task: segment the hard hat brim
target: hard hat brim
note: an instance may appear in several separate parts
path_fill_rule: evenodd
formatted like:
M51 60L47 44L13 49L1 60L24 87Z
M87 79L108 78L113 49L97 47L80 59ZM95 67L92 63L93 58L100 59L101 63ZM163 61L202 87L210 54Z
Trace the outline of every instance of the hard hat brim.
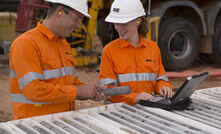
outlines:
M127 17L117 17L116 15L116 17L109 14L106 18L105 21L111 23L126 23L135 19L146 15L145 11L144 13L141 14L137 16L138 15Z
M62 4L62 2L59 1L61 0L44 0L48 2L61 4L69 7L72 9L77 11L85 16L85 17L90 18L92 17L88 14L88 13L83 10L80 9L83 9L78 6L73 4L75 3L66 3L64 0Z
M75 11L77 11L84 15L85 17L90 18L92 17L87 13L84 13L77 10ZM74 10L75 10L75 9L74 8Z

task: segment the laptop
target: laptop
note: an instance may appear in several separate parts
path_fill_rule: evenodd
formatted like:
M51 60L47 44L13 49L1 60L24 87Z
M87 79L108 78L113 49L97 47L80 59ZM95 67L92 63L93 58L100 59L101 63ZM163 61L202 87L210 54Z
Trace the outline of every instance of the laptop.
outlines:
M190 76L186 79L182 85L172 97L173 98L166 98L158 96L156 96L154 100L151 101L153 102L164 104L167 104L176 103L176 102L184 100L189 98L193 93L199 86L203 80L207 77L209 73L207 72L203 72L203 73L191 76Z

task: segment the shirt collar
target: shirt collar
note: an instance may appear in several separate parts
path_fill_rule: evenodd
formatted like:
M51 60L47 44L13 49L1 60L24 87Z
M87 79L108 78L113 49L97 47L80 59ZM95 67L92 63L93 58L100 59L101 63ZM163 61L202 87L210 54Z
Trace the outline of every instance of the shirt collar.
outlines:
M49 41L50 40L54 38L56 39L56 36L42 24L40 23L42 22L38 22L37 26L37 30L38 28L47 38L48 36ZM62 41L62 42L66 39L62 38L59 38L58 41Z
M48 37L49 41L50 40L55 37L55 35L43 25L39 22L37 24L37 29L41 31L44 35Z
M145 41L143 37L141 37L143 36L139 34L140 43L139 44L137 47L138 48L143 46L146 47L147 46L147 42L146 44ZM131 44L124 40L121 40L121 44L120 42L121 48L131 46Z

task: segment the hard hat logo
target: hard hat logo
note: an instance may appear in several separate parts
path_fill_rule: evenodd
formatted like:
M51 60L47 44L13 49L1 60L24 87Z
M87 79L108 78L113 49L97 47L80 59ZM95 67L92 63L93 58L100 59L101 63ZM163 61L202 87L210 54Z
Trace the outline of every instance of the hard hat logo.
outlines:
M114 0L114 2L112 4L111 9L109 14L105 20L106 22L117 23L126 23L139 17L147 15L146 14L144 8L141 1L139 0L129 0L131 1L125 0Z
M120 9L119 8L113 8L113 12L118 12L116 13L120 12Z

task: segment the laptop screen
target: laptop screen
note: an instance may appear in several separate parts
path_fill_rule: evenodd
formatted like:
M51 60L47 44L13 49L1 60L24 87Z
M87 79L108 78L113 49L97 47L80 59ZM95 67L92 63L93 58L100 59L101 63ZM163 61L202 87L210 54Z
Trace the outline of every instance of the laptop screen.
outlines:
M207 77L209 73L207 72L203 72L203 73L191 76L188 77L182 85L173 96L170 100L172 103L177 102L181 100L187 99L187 98L191 96L193 92L197 89L202 81Z

